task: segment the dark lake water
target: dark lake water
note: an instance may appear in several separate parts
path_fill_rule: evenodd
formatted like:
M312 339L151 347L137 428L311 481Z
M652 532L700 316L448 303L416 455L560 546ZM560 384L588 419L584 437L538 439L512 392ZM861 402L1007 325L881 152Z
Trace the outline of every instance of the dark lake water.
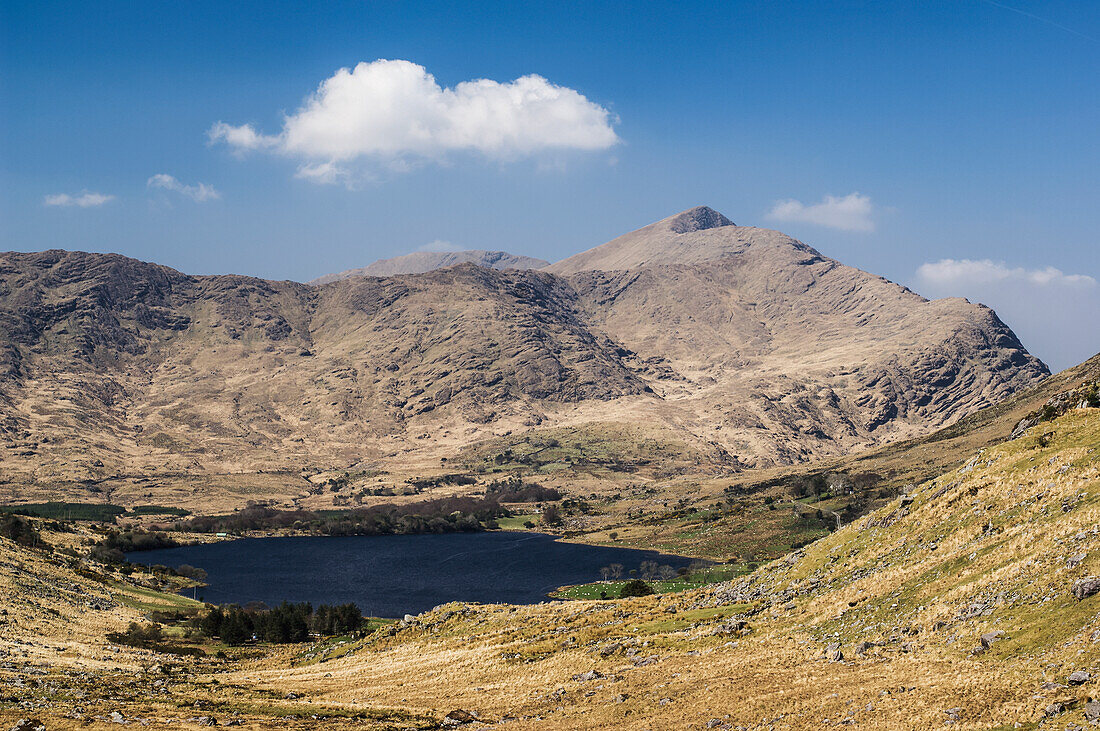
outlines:
M354 602L368 616L395 617L418 613L450 601L526 604L543 602L556 587L601 579L600 568L618 562L627 571L638 568L642 561L656 561L676 568L687 566L691 559L649 551L562 543L550 535L512 532L486 532L467 534L338 537L290 537L246 539L128 554L130 561L171 566L189 564L207 570L209 586L198 591L207 602L244 604L256 600L272 605L285 601L335 604Z

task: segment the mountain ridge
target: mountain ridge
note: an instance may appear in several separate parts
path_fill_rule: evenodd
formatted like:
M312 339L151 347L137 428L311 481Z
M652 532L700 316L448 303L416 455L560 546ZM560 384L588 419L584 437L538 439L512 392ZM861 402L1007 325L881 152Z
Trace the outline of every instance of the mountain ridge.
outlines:
M619 420L673 431L722 469L788 464L837 455L928 432L1034 384L1048 373L991 310L959 300L926 300L896 284L830 259L782 233L737 225L710 208L684 211L542 270L492 269L469 263L390 277L355 276L318 286L233 275L195 276L118 255L53 251L0 254L0 464L21 484L105 479L114 474L199 471L233 473L384 463L408 454L438 461L464 444L503 433Z
M319 285L357 276L372 276L383 277L404 274L424 273L436 269L467 263L494 269L540 269L550 264L544 260L505 252L472 249L452 252L416 252L387 259L382 259L366 266L321 276L306 283L313 285Z

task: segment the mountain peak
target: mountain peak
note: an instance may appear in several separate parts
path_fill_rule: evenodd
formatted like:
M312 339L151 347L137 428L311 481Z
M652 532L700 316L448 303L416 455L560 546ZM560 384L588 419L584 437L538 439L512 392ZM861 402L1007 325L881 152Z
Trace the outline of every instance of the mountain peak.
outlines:
M706 206L698 206L682 212L668 219L669 228L675 233L680 234L726 226L736 225L732 221L722 214Z

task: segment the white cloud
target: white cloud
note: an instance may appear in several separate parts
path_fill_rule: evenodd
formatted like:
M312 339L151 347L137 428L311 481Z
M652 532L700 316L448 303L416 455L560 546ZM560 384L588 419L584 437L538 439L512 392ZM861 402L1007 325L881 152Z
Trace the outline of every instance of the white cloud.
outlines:
M418 248L417 252L431 252L435 253L464 251L462 247L445 240L436 239Z
M158 188L176 192L188 197L197 202L220 199L220 193L210 185L201 182L195 185L185 185L173 176L161 173L154 175L148 179L147 186L151 188Z
M1002 262L997 262L987 259L980 260L960 259L943 259L938 261L923 264L918 268L917 275L924 282L941 286L986 284L998 282L1022 282L1043 287L1050 286L1094 286L1098 283L1093 277L1081 274L1065 274L1060 270L1050 266L1040 269L1010 268Z
M449 152L472 151L493 159L509 160L549 151L607 149L618 142L610 112L573 89L553 84L541 76L529 75L505 83L484 79L462 82L451 88L442 88L424 67L405 60L379 60L339 70L315 91L294 114L286 116L279 134L263 134L249 124L235 126L220 121L208 131L211 142L223 142L238 152L268 150L301 160L298 176L317 182L346 182L353 161L370 161L401 169L416 161L441 161Z
M1011 327L1030 350L1056 370L1074 365L1100 352L1100 329L1095 326L1100 320L1100 287L1095 277L1084 274L1067 274L1052 266L1037 268L1014 267L993 260L944 259L921 265L917 270L913 288L932 297L958 296L989 305Z
M90 192L84 192L78 195L61 194L47 195L44 198L44 205L48 206L65 207L70 207L74 206L83 208L96 207L100 206L114 199L114 195L103 194Z
M827 196L819 203L807 205L797 200L791 199L776 202L767 217L776 221L799 222L848 231L871 232L876 228L873 218L874 208L870 197L854 192L844 197Z

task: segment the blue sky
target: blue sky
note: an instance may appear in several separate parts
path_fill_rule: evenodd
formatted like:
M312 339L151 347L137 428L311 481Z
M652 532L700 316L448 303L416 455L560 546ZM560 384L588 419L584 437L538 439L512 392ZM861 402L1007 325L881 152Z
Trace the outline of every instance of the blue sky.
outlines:
M413 3L55 3L2 1L0 9L0 248L113 251L198 273L232 272L299 281L444 241L456 247L500 249L555 260L692 205L708 204L740 223L782 229L836 258L908 285L928 296L965 295L993 306L1034 352L1057 370L1100 351L1100 175L1100 3L1017 0L666 3ZM344 111L397 84L401 94L391 117L341 128ZM550 106L509 106L517 79L533 74L531 94L555 97ZM417 137L392 125L408 117L429 131ZM493 125L477 119L483 106L506 111ZM219 122L249 138L211 135ZM449 89L480 78L494 85ZM379 59L408 61L404 66L373 65ZM328 95L309 96L330 79Z

